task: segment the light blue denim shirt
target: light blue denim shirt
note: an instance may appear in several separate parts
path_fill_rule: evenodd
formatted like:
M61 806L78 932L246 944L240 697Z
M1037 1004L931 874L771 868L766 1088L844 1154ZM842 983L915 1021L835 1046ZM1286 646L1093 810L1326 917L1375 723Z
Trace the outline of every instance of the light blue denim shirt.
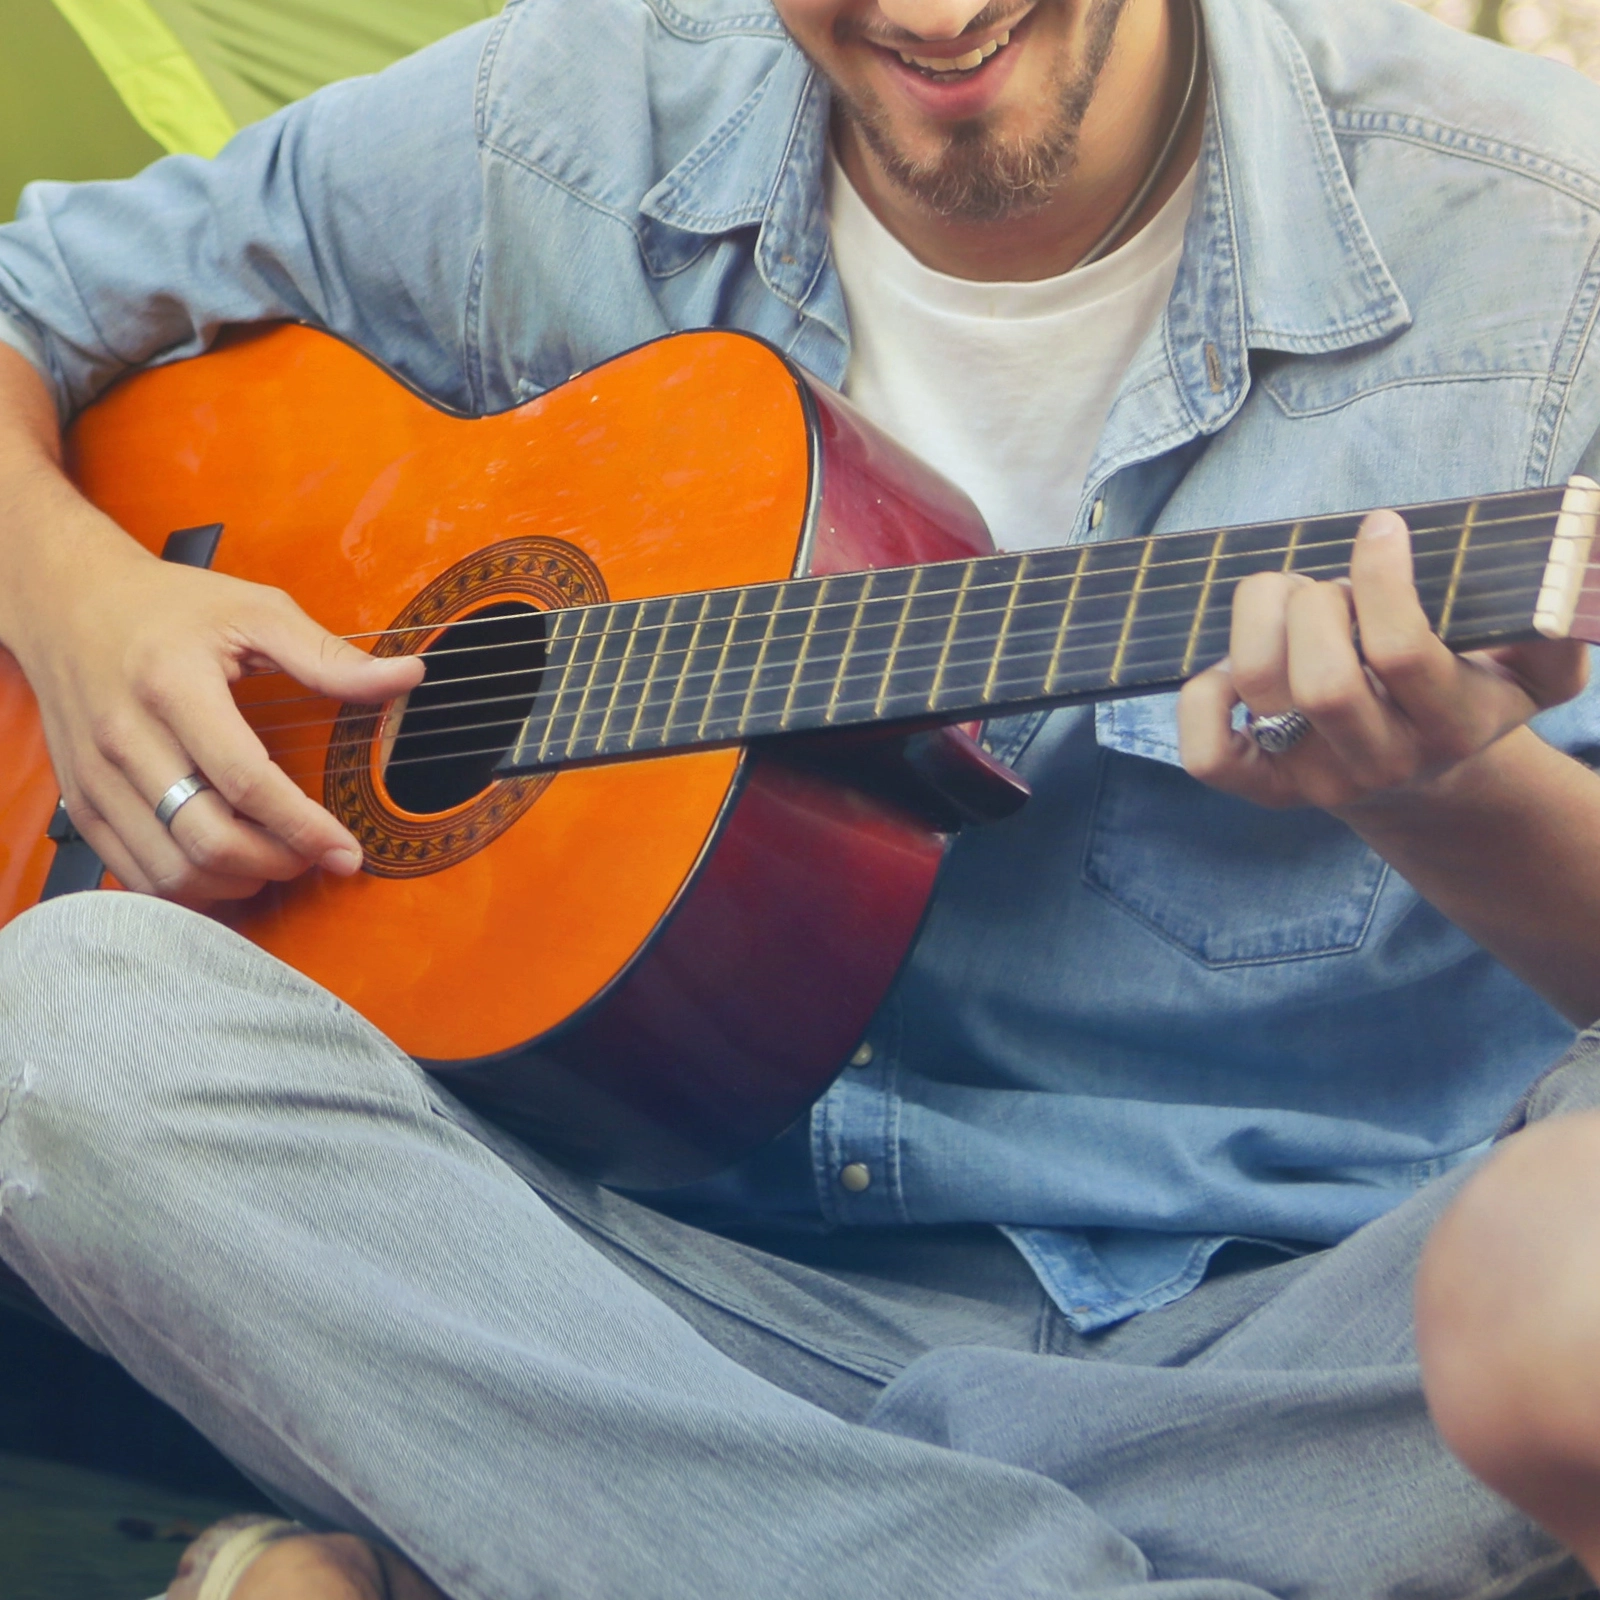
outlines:
M1423 902L1340 824L1319 812L1266 813L1203 788L1178 767L1171 699L1017 720L992 732L1036 790L1019 816L958 840L918 947L870 1032L871 1062L848 1070L803 1128L683 1204L798 1226L987 1220L1004 1226L1077 1326L1090 1329L1182 1295L1226 1238L1330 1243L1483 1146L1524 1086L1571 1038L1562 1019ZM296 316L336 329L442 400L473 412L508 407L644 339L702 324L750 329L833 383L845 373L850 337L821 207L828 95L760 0L582 0L512 0L501 20L461 34L375 78L337 86L240 135L214 163L175 157L126 185L35 185L0 240L0 333L48 374L68 415L130 365L198 353L223 323ZM1491 491L1563 479L1600 426L1600 93L1571 72L1451 33L1395 0L1205 0L1212 86L1193 214L1168 312L1133 362L1094 456L1083 518L1063 538L1111 537ZM1546 737L1583 755L1600 749L1600 690L1540 720ZM838 1181L850 1163L871 1175L858 1193Z

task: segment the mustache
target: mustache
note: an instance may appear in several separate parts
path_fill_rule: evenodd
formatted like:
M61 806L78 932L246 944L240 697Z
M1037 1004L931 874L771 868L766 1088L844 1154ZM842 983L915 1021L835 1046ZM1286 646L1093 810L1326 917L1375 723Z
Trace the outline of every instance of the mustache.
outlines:
M894 28L882 29L856 18L841 17L834 22L833 33L834 42L841 44L857 42L893 49L927 43L926 39L908 30ZM1037 0L1028 0L1020 5L1014 0L992 0L967 23L957 38L1003 30L1007 25L1016 26L1036 8Z

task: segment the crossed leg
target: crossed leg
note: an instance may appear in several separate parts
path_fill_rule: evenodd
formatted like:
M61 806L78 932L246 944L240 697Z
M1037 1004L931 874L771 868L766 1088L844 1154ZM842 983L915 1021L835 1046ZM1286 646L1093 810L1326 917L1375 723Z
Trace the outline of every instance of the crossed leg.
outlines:
M394 1046L330 996L214 924L154 901L104 894L44 906L0 933L0 1251L67 1323L171 1402L303 1522L402 1555L450 1600L648 1595L666 1600L824 1600L860 1590L894 1600L1256 1600L1290 1591L1309 1600L1376 1600L1402 1592L1554 1598L1582 1587L1555 1543L1459 1469L1427 1425L1410 1345L1409 1275L1442 1193L1424 1197L1314 1261L1215 1284L1107 1334L1039 1352L974 1345L906 1355L858 1320L833 1341L890 1353L854 1364L848 1401L827 1375L848 1366L783 1298L794 1283L756 1261L784 1314L764 1321L733 1292L701 1321L681 1288L606 1247L604 1192L575 1220L531 1160L459 1114ZM683 1228L632 1207L635 1245Z

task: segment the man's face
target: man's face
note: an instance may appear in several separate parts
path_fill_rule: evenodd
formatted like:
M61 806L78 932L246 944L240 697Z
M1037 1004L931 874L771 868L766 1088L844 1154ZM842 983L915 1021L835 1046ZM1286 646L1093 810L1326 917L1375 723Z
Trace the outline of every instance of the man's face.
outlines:
M1046 202L1073 165L1079 130L1112 47L1119 19L1129 0L773 0L791 35L833 85L836 111L899 190L942 217L989 221L1034 210Z

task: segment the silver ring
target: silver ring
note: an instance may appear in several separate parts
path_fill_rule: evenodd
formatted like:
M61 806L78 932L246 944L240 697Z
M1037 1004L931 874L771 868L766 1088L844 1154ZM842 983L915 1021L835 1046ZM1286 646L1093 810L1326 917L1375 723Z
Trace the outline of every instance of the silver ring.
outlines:
M1305 714L1297 710L1291 710L1286 712L1258 717L1252 713L1246 715L1245 730L1263 752L1274 755L1286 752L1312 731L1312 724Z
M212 787L199 773L191 773L171 785L153 808L157 821L170 830L173 820L181 808L198 794Z

